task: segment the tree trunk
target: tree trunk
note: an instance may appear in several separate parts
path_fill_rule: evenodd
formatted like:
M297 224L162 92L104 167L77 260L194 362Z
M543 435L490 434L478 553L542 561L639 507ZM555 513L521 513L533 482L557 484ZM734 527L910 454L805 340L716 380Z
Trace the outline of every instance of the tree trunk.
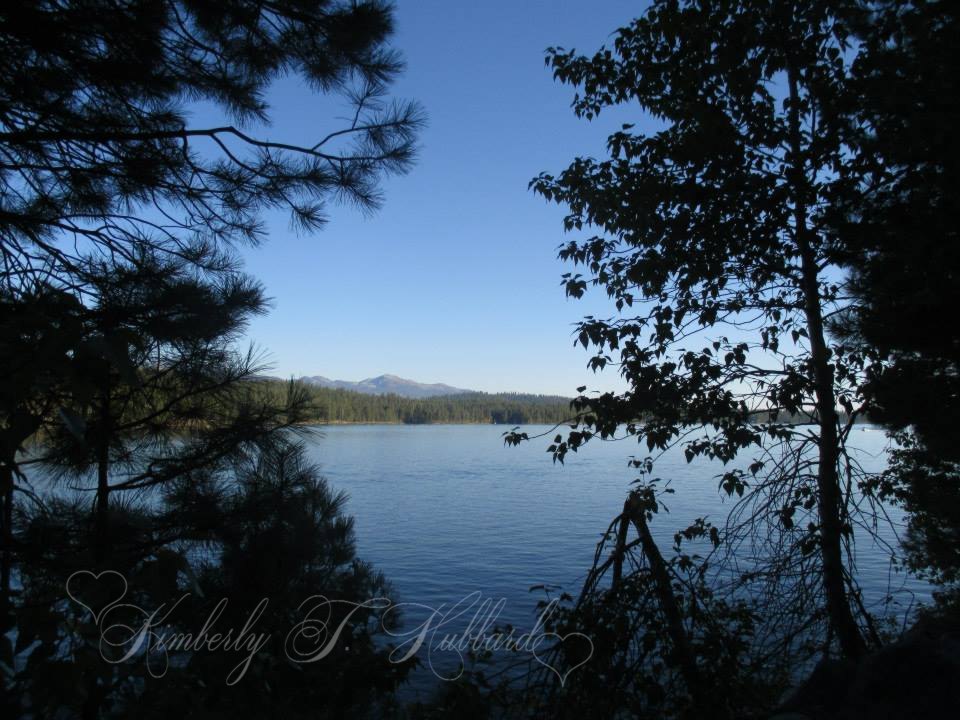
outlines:
M806 190L808 186L804 164L799 109L798 74L792 65L787 71L791 104L790 117L791 151L794 169L792 180L795 203L795 233L801 261L801 283L814 378L817 415L819 426L817 485L824 587L831 626L839 641L843 656L856 658L864 654L866 648L861 631L853 615L847 598L842 557L842 522L843 512L837 467L839 454L838 417L834 392L834 377L825 340L820 294L818 260L810 242L810 231L808 227Z
M658 600L666 618L668 631L679 666L690 693L695 712L704 712L708 707L707 700L700 672L683 621L683 615L677 603L667 566L650 532L643 507L637 498L633 497L629 500L629 516L639 535L642 550L649 564Z
M629 528L632 505L630 498L625 501L623 512L619 519L614 558L612 584L612 590L617 591L621 582L623 562L626 554L627 533Z
M15 562L15 553L13 529L13 516L15 481L17 474L17 451L40 427L40 417L18 409L8 419L8 427L4 429L3 436L0 440L0 632L5 631L12 622L13 603L11 586L12 572Z
M853 616L846 594L842 556L842 527L843 509L837 467L839 449L837 431L838 421L833 390L833 373L826 351L819 302L815 302L815 309L810 308L809 291L805 289L808 307L806 311L815 379L817 412L819 420L819 452L817 478L818 498L824 583L829 614L844 655L854 659L864 653L865 647L861 632ZM806 276L808 263L804 262ZM812 283L816 284L815 273Z

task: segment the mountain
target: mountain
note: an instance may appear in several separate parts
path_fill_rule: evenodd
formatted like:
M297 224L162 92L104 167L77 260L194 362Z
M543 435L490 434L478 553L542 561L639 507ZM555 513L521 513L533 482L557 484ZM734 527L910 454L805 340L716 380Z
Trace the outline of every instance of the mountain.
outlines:
M300 378L301 382L321 387L341 389L368 394L395 394L399 396L410 398L423 398L475 392L471 390L459 388L440 383L426 384L403 378L393 375L385 374L377 377L364 379L358 382L339 380L332 380L322 376L305 376Z

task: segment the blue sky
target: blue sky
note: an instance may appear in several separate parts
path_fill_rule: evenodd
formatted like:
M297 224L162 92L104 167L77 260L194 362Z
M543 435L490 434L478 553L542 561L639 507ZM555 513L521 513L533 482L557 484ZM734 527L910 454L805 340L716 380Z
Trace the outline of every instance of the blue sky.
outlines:
M267 351L278 376L319 374L351 381L384 373L481 390L572 394L581 383L600 389L620 387L615 371L596 377L586 367L589 354L572 343L572 324L585 314L608 315L613 308L602 297L566 300L559 277L567 268L556 259L556 248L563 240L562 209L527 191L527 183L541 171L561 171L576 155L602 155L607 134L621 122L642 120L626 111L590 123L576 119L569 107L574 91L555 82L543 63L544 49L552 45L592 52L608 40L611 33L642 10L642 2L468 2L464 0L399 0L395 46L404 54L408 67L394 87L394 96L420 101L429 117L417 163L410 174L385 183L386 205L371 217L349 207L333 207L327 228L311 236L296 236L284 216L268 217L271 239L259 248L243 250L248 270L263 282L274 302L271 313L252 322L247 338ZM269 97L275 122L266 134L295 135L306 141L323 136L345 112L328 98L313 95L292 78L274 85Z

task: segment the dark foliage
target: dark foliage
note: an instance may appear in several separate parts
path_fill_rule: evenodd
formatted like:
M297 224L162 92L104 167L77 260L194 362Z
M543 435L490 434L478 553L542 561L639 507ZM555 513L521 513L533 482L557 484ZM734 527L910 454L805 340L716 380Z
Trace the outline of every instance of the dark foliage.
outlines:
M10 713L93 717L131 713L144 696L174 712L207 712L216 702L203 663L177 668L176 692L157 694L145 670L106 663L98 651L95 623L63 595L73 570L122 572L143 608L167 602L184 583L211 592L255 592L241 568L259 567L286 603L311 580L322 590L352 598L382 589L382 579L352 557L352 537L337 500L288 444L302 422L306 396L292 384L268 398L252 380L264 371L256 352L235 347L246 322L266 308L261 286L241 273L232 247L264 239L263 211L287 210L295 227L309 231L322 225L331 201L376 208L383 176L408 170L422 114L414 104L388 101L385 91L402 66L388 42L394 24L387 3L328 0L282 0L278 2L165 0L46 2L14 0L0 7L0 362L0 494L2 498L2 629L0 649ZM313 673L270 673L284 661L275 647L259 684L283 694L293 713L300 696L322 702L312 686L333 690L325 706L333 716L370 706L404 674L402 668L388 667L356 626L359 688L332 676L327 684ZM263 94L281 76L295 76L327 103L312 139L265 136L271 113ZM193 482L195 506L177 507L174 501ZM203 537L194 522L197 506L211 510ZM207 125L191 124L198 106L207 117L226 116ZM229 493L203 494L239 476ZM285 564L266 559L273 548L287 554ZM202 543L214 559L190 554ZM158 505L164 488L171 504L165 512Z
M890 427L899 443L890 470L876 486L882 496L896 498L910 512L909 563L941 583L955 584L960 575L960 334L950 320L960 300L960 241L957 222L960 150L955 129L960 119L956 73L952 72L960 45L960 24L954 4L919 2L880 2L875 31L867 37L857 68L864 133L858 140L859 158L870 178L872 191L852 199L837 222L837 234L848 244L856 305L836 323L836 332L871 349L883 359L862 390L871 403L871 418Z
M588 583L579 607L596 603L621 624L611 666L650 678L625 690L623 704L655 716L741 716L774 700L779 684L820 654L857 659L882 642L875 620L861 603L852 547L876 523L873 487L883 479L863 473L845 447L856 416L873 413L912 424L911 382L933 376L921 399L946 391L947 424L956 410L956 334L927 335L933 307L953 303L956 248L953 198L934 189L953 172L953 78L944 59L956 47L953 14L938 3L831 2L731 3L656 2L639 18L616 32L610 46L590 56L552 47L546 59L556 78L575 87L574 113L588 120L614 106L636 104L660 125L647 133L627 124L608 138L606 158L579 158L558 175L543 173L530 184L535 192L568 208L564 229L577 235L558 254L578 271L563 275L567 295L580 298L592 286L608 296L618 312L611 318L587 317L579 326L578 343L593 349L592 370L615 366L629 385L626 393L586 394L574 400L580 422L548 448L558 461L590 441L632 436L654 454L679 444L687 456L723 460L718 486L741 499L717 529L700 519L676 537L711 539L701 557L676 550L665 558L644 529L657 507L669 502L653 474L655 457L642 459L634 498L647 517L628 502L598 548L594 573L611 578L609 586ZM636 582L661 614L663 634L651 637L648 621L627 625L639 602L621 595ZM738 622L729 612L739 598L754 638L737 652ZM906 271L915 284L902 293L901 258L929 245L936 249ZM914 208L933 233L912 245ZM860 307L861 336L836 331ZM944 480L922 502L941 501L950 484ZM577 696L568 688L552 688L562 703ZM947 435L932 415L917 420L939 426L931 441ZM854 264L862 271L848 284L843 270ZM885 325L888 314L913 328ZM813 424L801 429L794 421L805 414ZM704 587L687 579L698 568Z
M52 270L59 280L81 293L85 290L83 254L90 252L129 261L145 243L209 268L218 266L217 242L258 241L264 235L259 215L267 208L287 208L295 225L313 229L323 223L325 202L339 197L372 208L378 203L377 183L384 172L402 172L409 166L420 115L415 105L383 103L384 88L401 67L397 56L385 43L393 28L390 7L377 1L356 3L322 0L287 2L140 0L131 3L95 2L44 3L26 0L4 3L0 33L0 63L6 69L0 82L0 247L5 281L20 286ZM318 128L318 136L306 144L265 139L244 128L270 119L263 93L274 79L285 74L299 75L314 90L342 95L354 119L345 127ZM188 102L210 102L240 123L197 127L188 122Z
M23 519L24 571L16 653L26 655L26 666L12 678L12 715L28 712L44 715L123 717L263 717L279 711L286 717L342 717L346 712L359 717L392 704L392 692L410 668L388 662L389 647L373 642L383 620L376 608L333 619L346 622L345 637L331 655L315 663L292 663L288 635L307 615L302 603L315 596L356 603L393 594L383 577L355 557L352 521L342 513L345 496L333 493L313 467L304 463L299 446L280 444L227 471L184 475L166 488L161 501L114 506L110 526L114 578L125 578L115 587L89 576L70 577L91 567L91 538L82 503L56 498ZM237 632L249 623L250 633L267 636L254 653L226 647L188 648L160 646L120 662L130 643L109 648L101 638L132 641L133 633L108 635L106 628L124 623L136 629L155 608L164 621L149 627L154 639L181 633L196 637L211 617L211 632ZM111 613L109 623L92 617L105 609ZM107 609L124 588L123 605ZM69 587L76 602L64 602L64 588Z

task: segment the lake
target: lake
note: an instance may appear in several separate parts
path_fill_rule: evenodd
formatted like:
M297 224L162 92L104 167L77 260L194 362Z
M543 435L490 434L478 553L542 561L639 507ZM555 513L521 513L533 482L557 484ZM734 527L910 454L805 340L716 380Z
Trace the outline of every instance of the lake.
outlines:
M552 435L511 448L503 445L504 425L342 425L320 427L321 435L309 442L308 455L335 489L349 493L347 511L355 517L359 555L385 573L396 589L394 600L437 608L457 603L473 591L504 603L498 619L529 630L536 620L535 606L544 594L528 590L536 584L554 584L576 596L591 565L597 543L619 511L637 471L628 466L629 456L646 457L646 447L629 440L613 442L592 441L578 453L569 453L564 464L554 464L546 450ZM721 463L698 460L688 464L679 450L671 451L657 461L653 475L670 481L676 493L666 499L670 512L657 516L650 527L667 555L675 532L704 514L720 526L734 501L718 489ZM925 583L892 570L888 551L863 538L857 546L858 572L867 604L876 607L891 592L902 610L930 596ZM881 429L857 425L849 443L866 471L883 470L888 441ZM404 612L410 623L422 622L427 609L413 607ZM887 541L896 542L895 531L886 527L881 533ZM549 427L523 427L531 436Z

